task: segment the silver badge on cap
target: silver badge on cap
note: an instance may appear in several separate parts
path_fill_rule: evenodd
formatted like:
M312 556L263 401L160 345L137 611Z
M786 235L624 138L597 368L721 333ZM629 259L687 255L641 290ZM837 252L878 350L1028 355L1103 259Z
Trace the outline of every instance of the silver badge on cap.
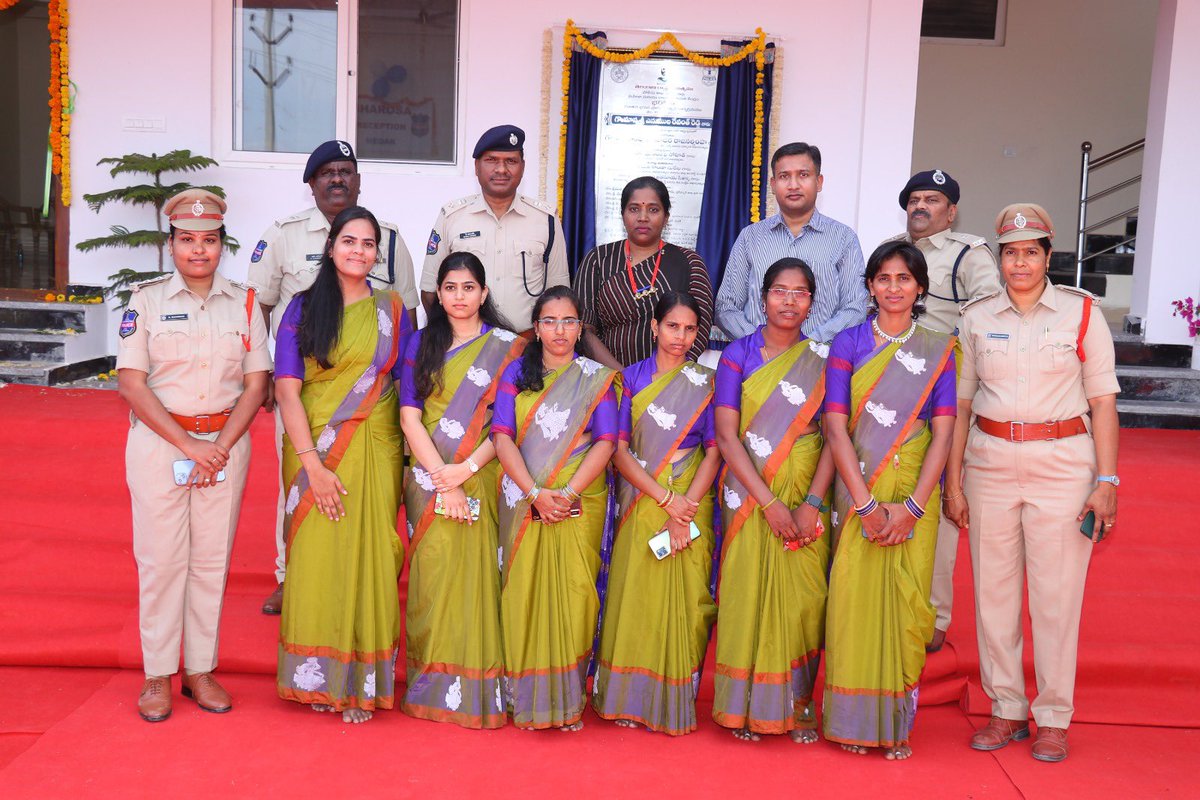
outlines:
M936 184L940 186L946 183L946 176L940 169L936 169L933 173L931 177L932 181Z
M351 150L348 144L344 142L339 140L337 143L340 151L345 157L350 157L351 153Z
M201 201L198 200L193 203L191 207L191 211L194 216L199 217L204 214L205 208Z
M518 142L518 136L514 133L510 133L509 137L508 137L510 145L516 146Z
M1013 220L1014 226L1018 229L1024 229L1027 224L1027 219L1021 212L1017 212Z

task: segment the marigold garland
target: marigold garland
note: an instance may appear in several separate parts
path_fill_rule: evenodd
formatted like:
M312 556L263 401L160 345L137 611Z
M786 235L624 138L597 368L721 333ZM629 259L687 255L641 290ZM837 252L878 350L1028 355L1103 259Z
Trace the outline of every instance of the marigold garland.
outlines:
M667 44L693 64L706 67L727 67L754 55L756 64L756 79L752 165L750 222L760 222L761 184L765 86L766 36L761 28L756 29L755 38L738 51L722 57L711 57L694 53L684 46L672 32L665 32L652 42L635 51L617 53L598 47L570 19L566 22L564 34L562 75L562 98L557 207L560 218L563 212L566 159L567 125L569 106L570 68L573 50L576 43L583 52L603 60L621 64L649 57Z
M16 5L21 0L0 0L0 10L5 10L12 7Z
M50 0L48 8L48 29L50 37L50 74L48 87L50 114L50 145L52 156L52 174L60 176L61 198L64 206L69 206L71 197L70 166L70 115L73 109L70 93L68 35L69 16L67 6L69 0Z

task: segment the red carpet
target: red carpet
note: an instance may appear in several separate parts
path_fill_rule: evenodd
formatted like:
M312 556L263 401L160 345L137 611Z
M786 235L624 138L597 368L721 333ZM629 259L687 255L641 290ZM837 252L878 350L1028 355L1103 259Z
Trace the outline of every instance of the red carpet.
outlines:
M1194 779L1180 764L1200 741L1193 727L1200 724L1200 599L1195 589L1200 567L1200 522L1179 512L1200 466L1200 432L1123 430L1119 534L1093 557L1082 629L1076 723L1072 728L1072 758L1052 767L1029 759L1027 743L988 755L964 747L973 723L954 703L965 697L969 712L986 715L988 706L978 686L969 560L964 539L960 550L955 615L949 645L927 663L913 761L901 766L843 753L825 743L803 749L783 739L741 746L709 722L681 741L620 729L589 716L585 733L467 732L390 713L355 728L275 699L273 685L277 619L261 616L257 607L273 586L274 471L271 418L261 415L252 430L255 458L234 553L222 630L221 671L238 704L230 715L203 714L176 693L176 711L170 722L151 726L138 719L133 707L140 681L136 587L123 459L128 410L113 391L0 387L0 417L8 423L0 480L5 499L0 527L0 797L103 797L159 794L155 786L185 797L253 797L283 789L409 796L437 793L540 796L549 793L705 796L826 786L839 796L950 797L1087 796L1187 796ZM711 699L711 669L701 702Z

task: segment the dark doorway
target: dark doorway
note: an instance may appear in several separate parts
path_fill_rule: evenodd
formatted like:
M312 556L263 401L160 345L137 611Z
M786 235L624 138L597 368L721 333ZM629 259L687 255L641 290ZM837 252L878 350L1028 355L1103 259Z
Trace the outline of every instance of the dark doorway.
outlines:
M14 6L0 12L0 76L0 108L13 109L16 113L0 114L0 289L40 290L61 288L55 269L56 243L56 222L60 215L57 178L47 188L49 115L47 86L50 68L47 3L34 0L22 0Z

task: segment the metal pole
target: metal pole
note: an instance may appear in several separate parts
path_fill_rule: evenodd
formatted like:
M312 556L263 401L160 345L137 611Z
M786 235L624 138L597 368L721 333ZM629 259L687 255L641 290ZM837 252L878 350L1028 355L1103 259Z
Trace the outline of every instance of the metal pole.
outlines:
M1082 283L1083 260L1085 247L1087 206L1088 198L1088 182L1092 142L1084 141L1081 146L1080 196L1079 205L1077 245L1076 250L1076 264L1075 287L1081 287Z

